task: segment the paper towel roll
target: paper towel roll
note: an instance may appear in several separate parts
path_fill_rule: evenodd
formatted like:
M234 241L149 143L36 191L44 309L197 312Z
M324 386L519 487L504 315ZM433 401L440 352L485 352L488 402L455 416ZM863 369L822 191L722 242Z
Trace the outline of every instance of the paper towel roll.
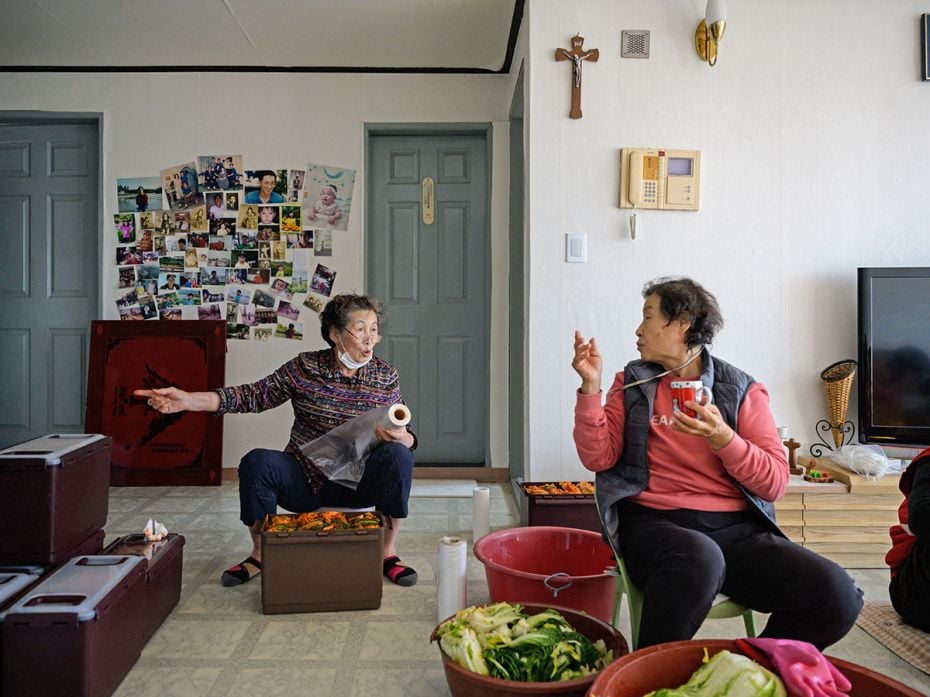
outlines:
M438 616L437 621L441 621L467 607L467 545L464 539L451 536L444 536L439 541L436 571Z
M489 533L489 487L475 487L473 491L473 542L475 542Z
M406 405L399 403L393 405L388 408L387 413L381 425L385 428L395 428L405 426L410 423L411 417L411 411Z

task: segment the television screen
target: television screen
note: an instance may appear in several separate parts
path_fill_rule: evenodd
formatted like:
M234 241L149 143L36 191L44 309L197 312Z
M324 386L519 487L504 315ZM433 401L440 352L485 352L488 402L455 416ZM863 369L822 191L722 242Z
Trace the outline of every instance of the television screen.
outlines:
M859 333L859 438L861 442L915 446L930 446L930 267L924 268L862 268L858 269Z

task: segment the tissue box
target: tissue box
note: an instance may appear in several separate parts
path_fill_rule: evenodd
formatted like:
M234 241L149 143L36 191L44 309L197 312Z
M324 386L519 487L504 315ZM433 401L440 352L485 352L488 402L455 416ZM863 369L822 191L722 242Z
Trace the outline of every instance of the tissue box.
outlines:
M263 531L261 535L262 555L262 606L264 614L295 613L368 609L380 608L382 596L382 571L384 532L384 517L378 514L380 527L354 530L275 532Z
M552 526L574 528L602 532L602 527L598 514L593 494L533 494L526 491L526 486L542 486L548 482L523 482L520 487L525 497L520 506L522 526Z
M102 435L80 434L53 434L0 450L0 517L0 564L53 566L67 559L89 539L105 526L107 520L111 439Z
M103 554L112 555L130 555L142 557L146 564L145 577L146 581L142 600L144 608L143 633L143 644L147 643L178 603L181 591L184 536L170 532L166 538L156 541L147 542L142 534L129 535L116 540L107 547Z
M142 593L145 567L142 559L130 556L84 556L70 561L35 585L0 615L3 648L2 661L3 694L9 697L24 695L65 695L76 697L110 697L141 654L142 645Z

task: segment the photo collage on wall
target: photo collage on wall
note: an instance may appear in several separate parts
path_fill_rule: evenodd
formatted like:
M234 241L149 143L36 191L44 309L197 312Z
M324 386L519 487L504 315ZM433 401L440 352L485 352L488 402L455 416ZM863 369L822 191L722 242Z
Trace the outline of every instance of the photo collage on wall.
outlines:
M227 338L264 341L274 338L301 340L304 334L303 311L319 313L334 290L336 270L317 259L332 256L334 233L347 231L356 171L311 163L304 169L244 169L241 155L199 155L196 160L169 167L154 176L117 179L118 212L112 216L119 295L115 302L121 320L215 319L227 321Z

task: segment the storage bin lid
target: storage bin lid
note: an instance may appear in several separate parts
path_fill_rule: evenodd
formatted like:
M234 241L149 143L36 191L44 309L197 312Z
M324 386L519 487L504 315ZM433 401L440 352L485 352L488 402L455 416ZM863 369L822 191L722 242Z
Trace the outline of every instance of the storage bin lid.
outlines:
M145 563L143 557L124 555L80 556L71 560L40 583L0 615L0 623L10 614L75 613L79 622L94 619L97 607L132 571L137 565Z
M2 606L11 598L38 578L38 575L22 573L0 573L0 606Z
M22 443L0 450L0 465L15 461L20 461L25 459L36 460L44 460L45 466L54 466L61 465L62 459L66 454L80 449L105 438L105 435L97 434L51 434Z

